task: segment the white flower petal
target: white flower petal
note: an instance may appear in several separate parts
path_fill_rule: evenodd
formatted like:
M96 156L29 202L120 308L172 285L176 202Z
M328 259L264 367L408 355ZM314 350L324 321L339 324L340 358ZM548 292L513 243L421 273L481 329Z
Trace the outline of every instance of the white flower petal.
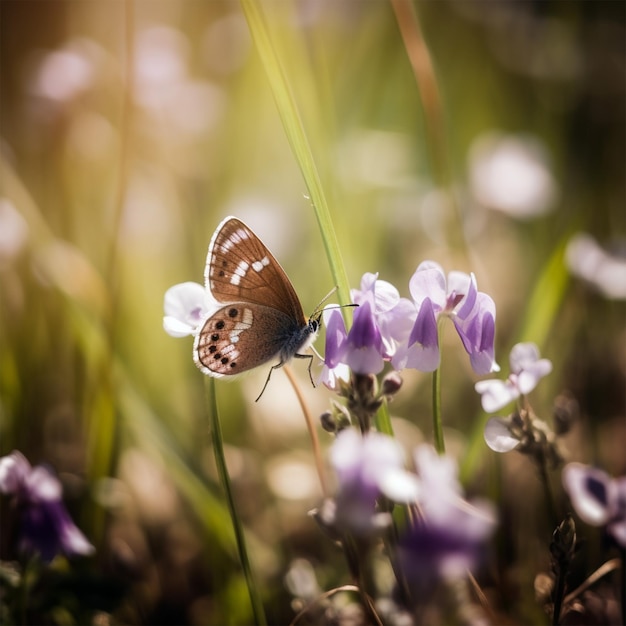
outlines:
M487 444L492 450L502 453L510 451L514 449L519 445L520 441L511 434L508 424L504 419L498 418L491 418L487 423L484 430L484 437Z
M416 475L401 469L392 469L383 473L379 478L378 484L380 489L383 494L394 502L406 504L418 502L421 492L419 479Z
M163 323L165 331L172 336L179 337L195 333L200 325L206 318L212 308L216 308L220 305L213 300L202 285L192 282L185 282L173 286L165 292L164 303L165 318Z
M522 370L517 377L517 386L521 394L528 394L535 388L541 378L552 372L552 364L550 360L546 359L541 359L526 369Z
M447 288L448 294L456 293L457 294L467 294L473 277L466 273L458 271L451 271L448 275Z
M47 467L39 465L35 467L27 478L26 486L31 495L37 500L51 502L59 502L62 498L62 491L61 484L57 477L50 472Z
M440 265L433 261L424 261L418 267L409 282L409 290L413 299L418 305L422 303L424 299L428 297L431 301L441 309L445 308L446 302L446 277Z
M387 281L381 280L377 280L375 284L375 313L378 314L383 313L392 309L397 304L400 299L399 293L396 287Z
M540 357L540 353L537 345L531 342L522 342L514 345L510 352L510 368L513 373L518 373L524 369L528 368L538 361Z
M502 408L519 397L519 392L514 384L509 380L504 381L496 379L481 380L475 384L475 389L481 396L481 403L484 410L488 413L494 412Z
M165 316L163 319L163 327L166 333L177 338L194 334L196 327L183 322L176 318L171 316Z

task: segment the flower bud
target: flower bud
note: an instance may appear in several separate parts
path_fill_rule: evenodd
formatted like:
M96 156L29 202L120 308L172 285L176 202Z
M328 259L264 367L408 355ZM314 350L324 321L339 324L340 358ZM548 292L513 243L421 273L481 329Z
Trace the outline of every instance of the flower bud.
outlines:
M398 372L392 371L383 379L381 387L381 395L389 397L395 395L400 389L403 383L402 379Z

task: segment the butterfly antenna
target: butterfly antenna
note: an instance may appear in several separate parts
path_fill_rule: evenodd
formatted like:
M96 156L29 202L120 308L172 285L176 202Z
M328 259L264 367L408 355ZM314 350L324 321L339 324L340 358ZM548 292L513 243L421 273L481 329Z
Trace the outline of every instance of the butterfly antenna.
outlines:
M314 310L313 314L311 316L312 319L319 319L321 316L324 309L323 304L337 291L338 287L336 285L319 303ZM339 308L356 307L360 305L353 303L348 303L350 304L332 306L327 308Z

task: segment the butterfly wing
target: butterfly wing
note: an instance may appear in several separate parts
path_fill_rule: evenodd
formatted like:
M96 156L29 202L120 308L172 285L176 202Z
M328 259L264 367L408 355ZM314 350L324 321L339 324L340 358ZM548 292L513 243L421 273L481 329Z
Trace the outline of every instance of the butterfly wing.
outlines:
M299 329L294 320L281 311L253 303L234 303L220 309L208 317L195 339L194 348L194 359L198 367L206 374L216 377L232 376L252 369L282 354L290 337L295 337L300 342L300 334L303 340L305 331ZM294 343L293 350L298 347Z
M216 300L221 303L244 303L257 304L275 309L282 312L302 326L306 324L302 307L290 280L276 259L252 230L237 218L228 217L218 226L210 244L205 271L205 284Z

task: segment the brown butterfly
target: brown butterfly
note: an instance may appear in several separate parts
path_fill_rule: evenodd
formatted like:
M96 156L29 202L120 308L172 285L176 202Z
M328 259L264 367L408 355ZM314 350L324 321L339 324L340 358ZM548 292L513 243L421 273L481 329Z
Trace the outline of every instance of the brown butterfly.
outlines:
M302 307L294 288L282 267L268 249L249 227L235 217L227 217L216 229L209 247L205 271L205 284L215 300L223 306L209 315L194 341L194 361L203 373L217 378L234 376L274 360L279 360L271 368L258 400L266 388L273 370L281 367L292 358L309 358L309 374L313 383L311 372L312 354L301 354L314 342L319 330L322 311L318 308L308 320L304 315Z

